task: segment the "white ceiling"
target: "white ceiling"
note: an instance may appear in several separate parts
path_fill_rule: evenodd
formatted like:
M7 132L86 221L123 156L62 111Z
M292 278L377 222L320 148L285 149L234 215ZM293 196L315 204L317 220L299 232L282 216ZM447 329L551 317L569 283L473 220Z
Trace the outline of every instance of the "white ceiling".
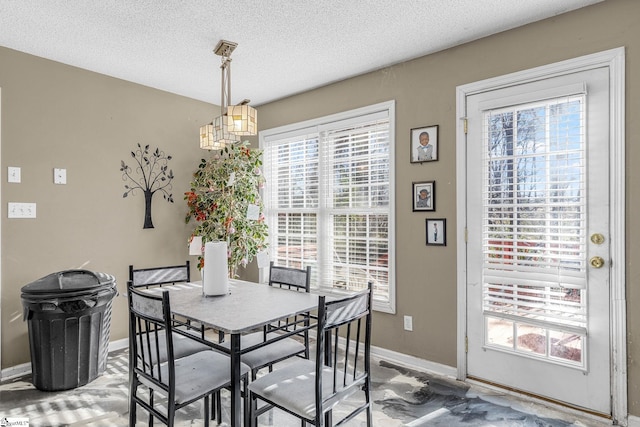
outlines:
M0 45L6 47L133 82L216 104L220 103L220 59L212 50L220 39L236 42L238 46L232 54L232 104L248 97L257 105L441 50L492 34L596 3L601 0L252 0L0 0Z

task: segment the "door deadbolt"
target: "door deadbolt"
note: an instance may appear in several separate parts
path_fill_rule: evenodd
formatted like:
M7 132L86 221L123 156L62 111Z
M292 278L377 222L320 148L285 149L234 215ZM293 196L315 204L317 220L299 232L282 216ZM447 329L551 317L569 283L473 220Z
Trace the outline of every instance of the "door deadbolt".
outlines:
M600 244L604 243L605 239L603 234L599 233L595 233L593 234L592 234L590 239L592 242L592 243L600 245Z
M604 260L603 258L598 256L595 256L590 259L590 263L593 268L601 268L604 264Z

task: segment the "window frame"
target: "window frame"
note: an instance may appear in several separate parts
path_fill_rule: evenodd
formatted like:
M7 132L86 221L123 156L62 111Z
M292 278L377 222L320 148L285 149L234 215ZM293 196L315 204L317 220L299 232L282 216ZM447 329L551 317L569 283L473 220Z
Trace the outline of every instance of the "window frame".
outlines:
M388 299L377 298L374 292L373 310L394 314L396 310L396 291L395 256L396 252L395 235L395 112L395 101L392 100L334 114L278 127L265 130L259 132L259 147L264 152L270 140L280 140L298 135L303 135L316 132L320 134L333 124L339 126L346 121L357 121L365 116L380 113L387 115L389 123L388 131L389 147L389 207L388 216L389 220L388 231ZM321 290L323 294L336 295L341 295L340 290L334 288L320 287L315 283L315 289ZM259 279L261 283L267 280L268 272L266 268L260 268ZM263 188L262 193L266 211L269 209L268 201ZM264 163L263 168L268 167Z

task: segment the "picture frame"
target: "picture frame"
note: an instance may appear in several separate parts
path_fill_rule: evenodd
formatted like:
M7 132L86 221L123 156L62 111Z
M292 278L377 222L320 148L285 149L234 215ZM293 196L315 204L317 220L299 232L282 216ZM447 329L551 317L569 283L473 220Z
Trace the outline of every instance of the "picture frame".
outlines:
M439 128L439 125L432 125L416 128L412 128L410 134L410 163L421 163L434 161L438 160Z
M435 219L427 218L426 221L426 245L446 246L446 219L442 218Z
M435 211L435 181L424 181L422 182L413 182L412 185L413 212L424 211Z

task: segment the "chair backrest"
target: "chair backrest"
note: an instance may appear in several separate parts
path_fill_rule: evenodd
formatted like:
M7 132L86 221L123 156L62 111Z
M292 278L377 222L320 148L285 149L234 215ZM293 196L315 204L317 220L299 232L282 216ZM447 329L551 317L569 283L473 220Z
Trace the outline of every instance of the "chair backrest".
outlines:
M358 389L370 390L370 363L372 284L370 281L366 290L347 297L329 300L323 296L319 297L316 358L316 414L321 414L332 406ZM370 410L370 400L368 396L366 402L351 412L345 419L349 419L366 409ZM330 376L321 374L328 369L332 372Z
M269 281L269 285L295 291L310 292L310 287L311 267L307 265L306 269L299 269L279 266L275 266L272 260L270 264ZM298 334L303 338L306 350L305 357L308 357L308 329L310 313L301 313L301 314L285 318L266 326L264 330L266 340L266 333L274 331L287 332L296 331L302 327L302 332Z
M130 286L128 290L128 294L130 321L129 339L130 343L130 367L142 382L153 388L161 389L167 392L168 398L172 400L175 391L172 386L175 382L174 351L173 347L170 304L168 291L164 291L160 294L156 293L152 294ZM169 363L156 363L163 360Z
M269 283L270 286L277 286L288 289L309 292L310 290L311 267L307 265L306 269L297 269L288 267L276 266L272 260L270 264Z
M140 287L161 286L165 284L170 284L186 282L190 282L190 261L187 260L185 264L181 265L135 269L133 265L129 265L129 279L133 284L134 288Z

